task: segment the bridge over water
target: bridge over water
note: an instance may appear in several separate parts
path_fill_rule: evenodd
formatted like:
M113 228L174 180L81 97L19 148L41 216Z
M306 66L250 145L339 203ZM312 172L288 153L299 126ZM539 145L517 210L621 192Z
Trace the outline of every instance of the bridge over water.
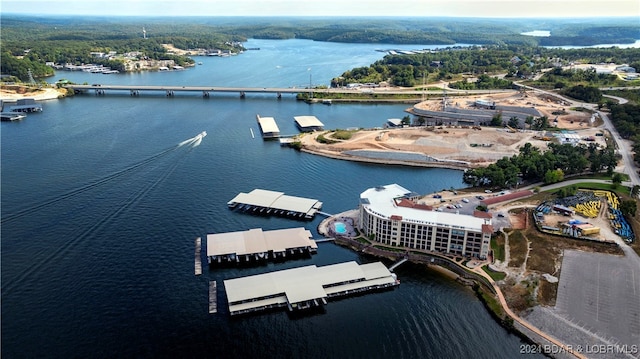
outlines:
M168 97L171 97L178 93L198 93L207 98L216 93L238 93L241 98L245 98L246 94L250 93L269 94L275 94L277 98L281 98L282 94L292 94L305 93L310 94L311 98L315 94L344 94L375 95L379 94L390 95L403 95L418 96L426 94L443 94L444 90L432 90L428 91L412 89L382 88L367 88L363 89L345 88L322 88L270 87L241 87L195 86L119 85L96 84L88 85L82 85L70 84L63 87L71 89L78 93L87 92L93 92L97 95L104 95L108 92L127 92L132 96L138 96L143 92L164 94ZM482 94L504 92L513 92L513 90L488 90L458 91L446 89L446 93L477 94Z

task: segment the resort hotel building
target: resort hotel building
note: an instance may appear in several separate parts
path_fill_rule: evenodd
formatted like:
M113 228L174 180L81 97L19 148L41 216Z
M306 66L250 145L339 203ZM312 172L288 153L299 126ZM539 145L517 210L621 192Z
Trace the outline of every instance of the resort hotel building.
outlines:
M382 244L414 249L431 251L486 259L490 246L490 240L493 230L491 223L491 215L485 212L475 211L473 215L469 215L436 211L430 206L416 203L420 195L395 184L366 189L360 196L359 213L359 228L363 233L374 241Z

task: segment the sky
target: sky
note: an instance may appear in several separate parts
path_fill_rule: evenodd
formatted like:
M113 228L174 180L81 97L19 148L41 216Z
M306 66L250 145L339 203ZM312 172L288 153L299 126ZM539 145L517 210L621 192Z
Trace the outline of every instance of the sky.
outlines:
M80 15L157 16L436 16L461 17L524 18L530 17L544 18L609 17L634 16L640 18L640 0L311 0L134 0L0 0L0 14L67 15Z

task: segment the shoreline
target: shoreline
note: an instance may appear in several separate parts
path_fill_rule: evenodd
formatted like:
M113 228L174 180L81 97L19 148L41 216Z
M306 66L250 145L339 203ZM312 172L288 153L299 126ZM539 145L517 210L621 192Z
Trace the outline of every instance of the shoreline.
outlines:
M67 96L66 90L53 87L49 87L39 88L33 92L19 93L15 89L11 89L12 87L26 89L31 89L30 87L21 85L3 85L0 89L0 100L4 103L15 103L19 100L26 99L33 99L37 101L41 101L54 100L64 98Z
M353 238L338 237L335 238L335 244L348 248L355 252L379 258L394 260L405 258L414 265L423 265L427 268L433 270L450 279L472 289L477 297L482 303L491 316L495 320L508 331L518 336L531 345L543 346L547 348L557 348L571 357L586 358L581 353L574 351L572 347L562 342L530 323L510 309L501 290L495 281L482 269L483 265L479 265L472 268L467 268L454 260L438 253L424 253L419 256L408 251L404 252L396 252L388 250L373 248L373 244L366 245ZM329 237L329 223L341 217L352 217L356 222L358 210L354 209L329 216L321 221L317 228L318 232L325 237ZM498 303L501 312L496 311L491 304L492 300ZM486 295L490 295L490 299L486 299Z
M395 165L416 167L429 168L440 168L464 171L472 167L460 165L456 165L452 163L436 162L417 162L402 160L380 159L353 156L340 153L331 153L309 149L303 146L299 151L311 154L339 160L377 164L388 165Z

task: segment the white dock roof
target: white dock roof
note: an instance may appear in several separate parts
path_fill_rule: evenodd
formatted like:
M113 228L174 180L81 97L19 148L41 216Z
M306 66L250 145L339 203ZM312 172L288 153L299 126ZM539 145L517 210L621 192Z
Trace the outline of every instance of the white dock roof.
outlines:
M283 195L274 201L271 206L272 208L293 211L303 213L307 213L318 201L315 199L310 199L285 195Z
M312 215L321 207L322 203L316 199L312 199L286 195L282 192L271 191L260 189L255 189L248 193L240 193L228 203L248 204L248 205L275 209L280 210L292 211L300 213L304 213Z
M232 254L239 255L265 253L270 251L281 252L289 249L310 247L311 248L317 249L317 244L312 238L311 232L302 227L267 231L260 229L254 229L243 231L213 234L207 234L207 256L229 255Z
M259 117L258 115L258 119L257 119L263 133L279 133L280 131L273 117Z
M225 288L230 306L234 306L241 302L267 297L276 297L283 294L287 296L287 301L292 304L315 299L324 298L330 293L334 292L332 285L349 282L351 289L364 288L372 284L391 283L395 281L390 271L380 262L361 265L353 261L318 267L314 265L232 279L224 280Z
M233 202L252 205L252 206L269 207L276 199L285 194L282 192L278 192L266 190L259 189L255 189L248 193L240 193L230 201Z
M319 121L317 117L313 116L294 116L294 119L299 126L303 128L310 127L323 127L324 125L323 123Z

